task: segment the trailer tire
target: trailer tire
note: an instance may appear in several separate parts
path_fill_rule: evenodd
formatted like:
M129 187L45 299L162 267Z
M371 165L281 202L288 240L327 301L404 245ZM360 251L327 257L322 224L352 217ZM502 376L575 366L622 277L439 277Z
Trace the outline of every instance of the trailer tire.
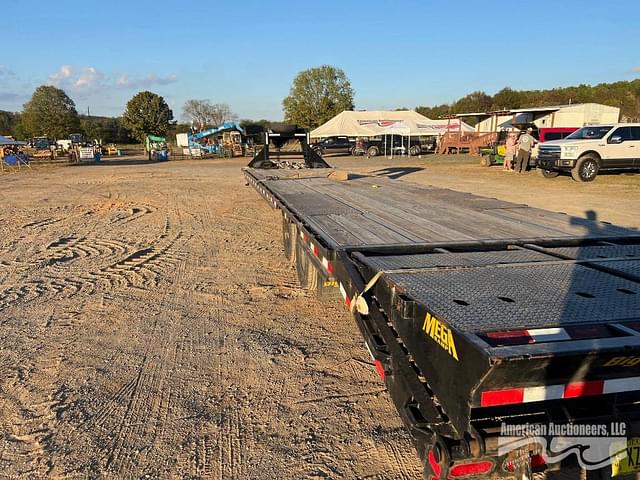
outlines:
M367 156L372 157L374 157L378 155L379 154L379 150L377 147L373 146L367 149Z
M421 149L419 146L413 145L415 146L410 147L409 152L410 156L416 156L420 155L421 151Z
M318 289L318 278L319 274L316 268L311 261L306 250L305 246L298 241L295 241L295 262L298 279L301 287L307 289L314 291Z
M283 215L282 229L283 239L283 244L285 257L293 264L296 260L296 248L297 240L296 242L297 229L294 223L290 221Z

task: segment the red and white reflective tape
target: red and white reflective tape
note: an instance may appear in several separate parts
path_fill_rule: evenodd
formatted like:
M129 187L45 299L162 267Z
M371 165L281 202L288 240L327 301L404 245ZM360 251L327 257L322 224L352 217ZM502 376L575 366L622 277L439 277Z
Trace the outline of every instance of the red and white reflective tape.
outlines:
M548 342L570 340L571 338L564 328L542 328L536 329L525 330L534 343Z
M326 257L320 255L320 250L318 246L310 240L308 235L301 229L298 234L305 244L308 244L308 248L314 256L320 260L322 265L329 274L333 274L334 270L333 265Z
M322 257L322 264L327 271L328 272L332 274L333 274L333 264L326 259L326 257Z
M346 306L350 309L351 305L351 301L347 294L347 293L342 283L339 283L339 289L344 300Z
M507 389L481 392L481 406L483 407L534 402L540 401L564 399L599 395L640 390L640 376L616 379L587 381L556 385Z
M513 330L490 332L486 333L486 336L492 341L500 343L503 342L515 342L523 344L530 343L537 343L569 340L572 338L564 328L539 328L541 329L518 330Z

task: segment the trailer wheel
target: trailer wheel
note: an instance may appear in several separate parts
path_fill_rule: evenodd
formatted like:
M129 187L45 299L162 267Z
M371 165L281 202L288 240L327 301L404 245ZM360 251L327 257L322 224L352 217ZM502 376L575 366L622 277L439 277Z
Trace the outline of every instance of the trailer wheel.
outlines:
M379 150L377 147L373 146L371 147L369 147L367 151L367 156L372 157L376 156L379 154Z
M296 238L297 230L295 224L291 222L283 215L282 229L284 253L287 259L293 264L296 260Z
M484 155L481 157L480 164L481 166L486 167L490 167L492 164L491 156L489 155Z
M310 290L317 290L318 286L318 278L319 274L309 258L305 247L299 242L295 240L295 258L291 261L295 261L297 275L301 287Z
M419 146L415 146L415 145L411 147L410 146L409 153L412 156L416 156L420 154L421 153L421 149Z

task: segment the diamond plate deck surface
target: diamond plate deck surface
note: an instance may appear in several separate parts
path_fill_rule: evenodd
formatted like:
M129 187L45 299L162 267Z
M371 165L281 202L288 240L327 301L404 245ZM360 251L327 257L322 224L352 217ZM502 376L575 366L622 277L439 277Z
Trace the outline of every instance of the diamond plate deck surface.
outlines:
M544 250L551 253L574 259L599 259L633 257L640 257L640 245L606 245L602 246L570 247L547 248Z
M385 275L386 280L396 285L412 299L424 305L451 325L461 331L472 332L525 328L557 327L585 323L604 323L640 317L640 284L633 282L577 264L568 264L492 266L462 269L429 270L420 272L396 273Z

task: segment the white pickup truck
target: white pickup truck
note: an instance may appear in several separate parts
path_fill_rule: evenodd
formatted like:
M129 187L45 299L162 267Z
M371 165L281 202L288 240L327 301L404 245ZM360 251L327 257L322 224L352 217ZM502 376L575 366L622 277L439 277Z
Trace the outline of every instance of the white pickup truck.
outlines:
M593 181L600 170L621 170L640 169L640 124L615 124L586 126L574 132L562 140L550 141L540 145L537 160L537 168L542 175L547 178L554 178L561 172L570 172L574 180L582 182Z

